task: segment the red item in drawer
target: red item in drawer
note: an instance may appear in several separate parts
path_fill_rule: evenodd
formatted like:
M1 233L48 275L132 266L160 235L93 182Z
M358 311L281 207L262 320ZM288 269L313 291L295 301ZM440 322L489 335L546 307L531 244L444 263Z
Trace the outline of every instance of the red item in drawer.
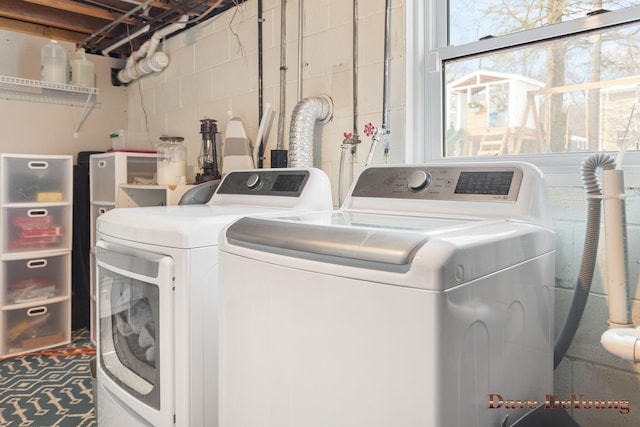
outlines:
M12 218L12 224L15 226L33 225L40 224L53 224L54 220L53 216L49 215L45 215L43 216L17 216Z
M64 235L64 228L60 226L23 226L19 234L19 238L23 238L28 239L51 236L60 236Z
M61 236L41 236L43 237L27 238L20 237L10 242L9 243L9 250L33 249L38 248L45 248L50 245L61 242Z

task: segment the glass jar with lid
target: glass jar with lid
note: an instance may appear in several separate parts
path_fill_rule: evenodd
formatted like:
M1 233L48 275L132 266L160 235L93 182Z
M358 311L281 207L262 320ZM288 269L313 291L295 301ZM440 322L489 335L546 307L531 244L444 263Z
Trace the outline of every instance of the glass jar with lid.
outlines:
M186 148L183 143L184 138L175 136L160 136L160 142L157 146L157 183L160 185L169 185L174 186L186 181Z

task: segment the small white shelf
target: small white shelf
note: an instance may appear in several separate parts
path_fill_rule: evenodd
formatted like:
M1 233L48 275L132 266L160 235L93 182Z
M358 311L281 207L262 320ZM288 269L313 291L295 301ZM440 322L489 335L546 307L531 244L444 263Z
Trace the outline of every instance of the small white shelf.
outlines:
M56 104L80 107L84 107L74 134L76 135L90 112L97 104L98 89L73 85L48 82L0 75L0 96L5 99Z
M0 88L4 91L8 90L26 94L30 94L47 97L54 97L68 93L79 94L83 96L77 98L85 102L87 96L98 95L98 89L73 85L48 82L0 75Z
M131 208L149 206L170 206L178 204L182 195L195 185L182 184L177 186L159 185L149 185L127 184L120 184L117 199L117 207L122 208Z

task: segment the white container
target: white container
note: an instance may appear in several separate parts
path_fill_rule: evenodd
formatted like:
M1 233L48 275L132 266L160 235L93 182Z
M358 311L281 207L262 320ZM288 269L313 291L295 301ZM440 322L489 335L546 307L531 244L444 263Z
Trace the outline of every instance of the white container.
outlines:
M94 65L92 61L88 60L84 49L78 48L76 51L75 58L70 61L71 69L71 84L73 85L85 87L95 87Z
M161 137L161 142L157 147L157 184L175 186L186 180L186 147L182 144L183 138L179 137Z
M44 45L41 50L41 80L43 81L62 84L67 84L68 79L67 60L66 50L55 40L51 40L48 44Z

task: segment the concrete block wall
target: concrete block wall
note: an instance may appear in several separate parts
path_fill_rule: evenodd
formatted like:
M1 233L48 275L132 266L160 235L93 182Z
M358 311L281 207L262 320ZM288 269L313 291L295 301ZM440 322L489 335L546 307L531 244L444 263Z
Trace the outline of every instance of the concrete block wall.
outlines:
M623 360L609 354L600 344L600 336L607 329L608 309L606 293L606 257L603 237L601 233L598 248L597 263L589 297L581 324L565 358L554 373L554 392L562 399L570 399L572 392L586 400L629 400L629 413L621 413L616 409L576 408L573 404L570 410L576 421L583 427L609 426L628 427L640 425L640 366ZM581 188L563 188L551 188L550 194L553 210L554 224L557 236L556 283L556 336L559 331L569 307L579 272L585 237L586 208L585 191ZM640 324L640 291L637 285L640 272L640 209L640 190L636 188L627 189L626 210L627 214L628 260L633 322L636 326Z
M164 72L144 77L128 86L129 129L148 130L155 135L168 134L185 137L191 178L198 172L196 160L200 150L199 120L206 117L218 120L218 131L224 134L229 111L242 119L251 139L255 140L259 128L258 105L258 43L257 0L248 0L241 5L197 26L168 39L161 47L170 56L170 64ZM337 206L339 163L344 132L353 132L352 79L353 56L352 49L352 3L339 0L321 0L312 2L304 2L302 98L325 95L333 99L333 119L325 125L316 125L313 164L329 173L334 189L334 202ZM381 127L384 53L384 0L359 1L358 28L358 116L357 125L362 141L358 148L353 169L356 176L366 160L371 141L363 132L364 124L371 122ZM405 69L404 1L394 1L391 14L392 22L390 104L390 164L404 161ZM270 152L277 144L280 97L281 1L265 0L263 4L263 97L276 113L265 151L265 167L270 167ZM286 96L283 146L287 150L291 114L297 102L298 46L298 1L286 4ZM376 148L373 163L384 162L382 144Z

